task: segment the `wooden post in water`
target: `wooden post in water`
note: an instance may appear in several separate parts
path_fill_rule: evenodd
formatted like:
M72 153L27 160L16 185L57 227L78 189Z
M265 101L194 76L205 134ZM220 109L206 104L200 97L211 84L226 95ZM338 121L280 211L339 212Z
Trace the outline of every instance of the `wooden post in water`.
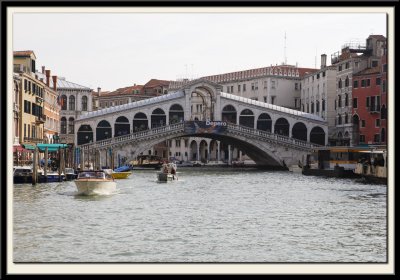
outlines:
M32 185L36 185L37 181L37 172L38 166L36 165L38 165L37 161L38 155L38 148L35 146L33 157L33 164L32 181Z
M47 180L47 176L48 160L48 147L45 148L44 160L45 164L44 162L44 175Z
M58 148L58 159L59 161L58 168L59 182L61 182L61 166L62 156L60 148Z
M84 170L84 149L82 148L80 148L80 169L81 171Z

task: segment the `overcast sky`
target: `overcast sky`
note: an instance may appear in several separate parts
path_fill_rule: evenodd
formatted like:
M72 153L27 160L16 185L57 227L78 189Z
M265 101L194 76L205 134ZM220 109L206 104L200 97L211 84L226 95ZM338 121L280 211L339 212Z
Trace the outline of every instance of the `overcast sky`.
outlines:
M111 90L136 84L144 84L151 79L174 80L182 78L192 78L281 64L286 60L287 64L310 68L320 67L320 54L327 53L329 66L331 54L340 50L342 45L351 41L359 41L364 44L367 37L371 34L380 34L386 36L386 14L382 13L220 13L93 13L15 13L13 17L13 50L33 50L37 58L36 67L40 72L42 65L51 70L51 74L64 77L69 81L94 89Z

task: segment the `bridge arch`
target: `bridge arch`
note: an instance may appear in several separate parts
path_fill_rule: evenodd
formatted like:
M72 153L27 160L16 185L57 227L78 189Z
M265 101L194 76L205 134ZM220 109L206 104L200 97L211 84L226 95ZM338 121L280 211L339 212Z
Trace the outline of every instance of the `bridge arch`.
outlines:
M183 107L179 104L174 104L170 107L169 112L169 124L177 123L179 122L183 122L184 118L184 111Z
M136 132L145 130L149 129L148 120L147 115L146 114L142 112L139 112L134 115L132 128L133 132Z
M166 125L166 116L165 111L160 108L154 109L151 115L151 128L161 127Z
M282 135L289 136L289 123L286 119L281 117L276 120L274 127L274 133L277 134Z
M298 122L294 124L292 128L292 136L293 138L305 141L307 141L307 129L306 125L302 122Z
M257 122L257 129L260 130L271 132L272 130L272 120L269 114L265 113L261 113L258 117Z
M112 128L109 122L105 120L103 120L99 122L96 128L96 141L98 141L110 138L112 137Z
M80 126L77 133L77 145L81 145L89 143L93 141L93 132L91 126L87 124L84 124Z
M325 132L321 127L317 126L316 126L312 128L310 134L310 142L315 144L324 145L325 145ZM341 134L340 138L343 138L342 134L339 132ZM338 136L339 138L339 135Z
M252 110L248 109L245 109L241 111L239 118L239 125L246 126L244 127L254 128L254 114Z
M127 118L124 116L119 116L116 120L114 126L114 137L130 134L130 126L128 118Z
M237 122L237 112L236 108L232 105L229 104L225 106L224 107L222 110L222 121L228 122L236 124Z

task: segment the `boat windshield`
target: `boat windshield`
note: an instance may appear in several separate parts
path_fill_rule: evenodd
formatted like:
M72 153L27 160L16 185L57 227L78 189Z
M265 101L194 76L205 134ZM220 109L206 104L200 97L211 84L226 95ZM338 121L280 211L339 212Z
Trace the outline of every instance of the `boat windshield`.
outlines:
M95 178L100 179L104 179L105 177L105 173L103 172L97 172L90 171L86 172L82 172L78 174L78 179L93 179Z

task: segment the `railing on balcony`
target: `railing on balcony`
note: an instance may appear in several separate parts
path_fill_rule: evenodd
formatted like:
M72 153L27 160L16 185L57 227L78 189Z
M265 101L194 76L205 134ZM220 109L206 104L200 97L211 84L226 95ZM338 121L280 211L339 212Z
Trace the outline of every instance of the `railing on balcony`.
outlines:
M25 137L23 139L25 144L26 143L43 143L45 140L42 138L37 138Z
M44 114L40 114L42 115L36 116L35 121L36 124L41 124L45 123L46 120L46 116Z

